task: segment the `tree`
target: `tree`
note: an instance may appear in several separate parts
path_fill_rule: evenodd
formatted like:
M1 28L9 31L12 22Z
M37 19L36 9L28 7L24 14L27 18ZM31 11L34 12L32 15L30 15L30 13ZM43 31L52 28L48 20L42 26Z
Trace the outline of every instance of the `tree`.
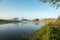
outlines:
M40 2L47 3L51 4L52 6L57 8L60 7L60 0L40 0Z
M19 19L20 18L16 17L12 19L15 21L18 21Z
M33 20L35 21L39 21L39 19L37 18L35 19Z

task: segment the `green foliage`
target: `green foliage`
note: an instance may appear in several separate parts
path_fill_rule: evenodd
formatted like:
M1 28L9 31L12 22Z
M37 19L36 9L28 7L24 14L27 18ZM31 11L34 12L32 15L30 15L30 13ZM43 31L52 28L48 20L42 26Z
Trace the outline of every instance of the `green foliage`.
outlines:
M60 7L60 0L40 0L40 2L47 3L47 2L53 6L54 8L56 5L57 8Z
M35 34L28 37L29 40L60 40L60 20L59 22L60 18L60 17L58 17L56 22L54 23L50 23L47 25L45 25L35 32Z

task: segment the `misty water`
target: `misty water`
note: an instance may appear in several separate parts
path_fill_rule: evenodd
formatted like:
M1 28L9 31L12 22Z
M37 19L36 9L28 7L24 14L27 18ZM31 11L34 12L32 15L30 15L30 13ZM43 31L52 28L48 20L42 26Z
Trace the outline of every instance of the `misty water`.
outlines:
M4 24L0 24L0 40L22 40L23 35L26 35L31 34L35 31L39 29L40 29L43 24L42 22L34 23L36 22L29 22L25 21L27 22L15 23Z

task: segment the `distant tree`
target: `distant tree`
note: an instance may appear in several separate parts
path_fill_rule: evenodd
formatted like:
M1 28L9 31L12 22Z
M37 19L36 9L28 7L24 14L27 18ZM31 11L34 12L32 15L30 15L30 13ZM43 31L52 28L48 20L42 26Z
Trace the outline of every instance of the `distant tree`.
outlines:
M39 21L38 17L37 19L34 19L34 21Z
M29 21L26 19L21 19L24 21Z
M56 8L60 7L60 0L40 0L40 2L47 3L51 4L53 7L58 7Z
M39 19L34 19L37 21L39 21Z
M20 18L17 17L13 18L13 20L18 21L19 19Z
M24 18L20 19L23 21L28 21L28 19Z

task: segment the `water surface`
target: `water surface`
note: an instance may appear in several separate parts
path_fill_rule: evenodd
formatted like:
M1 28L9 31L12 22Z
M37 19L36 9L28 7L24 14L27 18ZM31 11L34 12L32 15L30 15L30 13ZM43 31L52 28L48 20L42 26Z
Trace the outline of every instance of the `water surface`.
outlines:
M20 23L15 23L5 24L1 24L0 27L0 40L22 40L22 36L25 35L30 34L39 29L43 24L44 23L38 22L40 23L30 22L24 22Z

